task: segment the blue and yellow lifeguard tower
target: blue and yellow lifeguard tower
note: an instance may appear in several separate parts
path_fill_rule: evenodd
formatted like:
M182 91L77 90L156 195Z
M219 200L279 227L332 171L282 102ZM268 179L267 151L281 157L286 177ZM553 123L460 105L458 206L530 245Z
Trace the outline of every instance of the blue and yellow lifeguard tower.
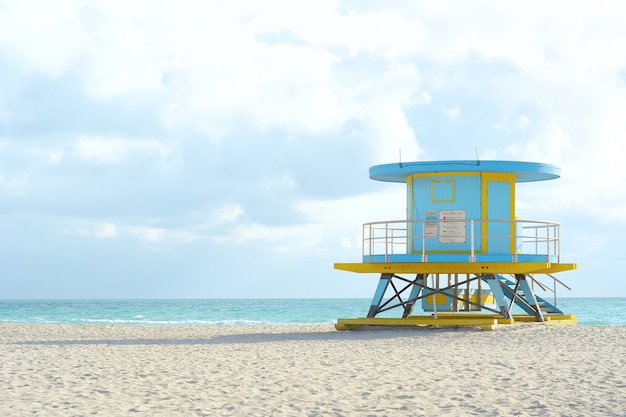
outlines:
M363 225L362 246L362 263L335 263L336 269L360 273L377 273L381 275L367 317L337 320L337 330L349 330L365 325L393 325L479 326L484 329L492 329L499 324L511 324L517 321L545 322L555 324L576 324L576 316L562 313L556 304L556 286L570 288L552 274L575 269L577 264L560 262L560 225L556 222L517 219L515 209L515 183L549 180L560 178L560 168L549 164L509 161L464 161L460 160L385 164L370 167L370 178L379 181L406 183L407 219L367 223ZM536 295L536 288L554 295L550 301Z

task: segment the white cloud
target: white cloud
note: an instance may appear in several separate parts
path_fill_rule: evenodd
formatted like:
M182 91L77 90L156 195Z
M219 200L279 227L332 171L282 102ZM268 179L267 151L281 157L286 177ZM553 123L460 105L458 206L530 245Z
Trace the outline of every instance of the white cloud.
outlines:
M46 159L49 164L53 165L57 165L63 160L64 156L64 151L61 149L45 149L36 145L35 147L30 147L26 149L26 153L34 156L39 157Z
M508 120L503 123L497 123L492 125L492 129L506 132L510 132L515 129L520 130L524 130L531 126L532 124L529 119L526 115L522 114L514 119L513 121Z
M263 247L267 247L280 254L329 252L336 248L353 249L361 247L361 228L363 223L386 220L402 220L405 216L405 187L401 184L388 188L381 184L384 190L377 193L335 200L300 200L292 207L306 219L300 224L273 226L254 223L236 224L229 234L214 237L215 241L244 244L263 241ZM358 249L353 255L358 256Z
M206 133L216 142L224 139L241 117L257 128L265 129L276 126L292 130L318 133L334 129L351 119L376 119L380 113L388 113L414 102L429 103L432 97L427 93L418 94L421 78L414 64L397 61L421 50L427 36L424 27L391 10L376 10L364 13L343 13L338 2L293 5L288 2L257 3L162 3L156 8L150 1L131 4L97 3L87 7L71 2L47 14L45 19L28 21L27 7L9 7L3 14L5 22L22 21L28 24L6 26L5 38L11 48L22 52L23 64L33 70L62 75L78 60L85 89L96 98L106 100L117 97L132 99L136 94L145 94L158 109L164 125L173 128L190 126ZM119 162L127 152L120 142L96 143L78 143L77 153L82 157L106 163ZM348 57L358 57L362 54L385 57L383 73L366 69L358 80L337 66L344 59L346 47ZM256 36L281 31L291 33L300 43L265 43ZM48 50L58 51L61 45L64 51L52 61L47 54ZM30 48L33 39L45 39L44 47ZM406 154L416 154L417 147L412 143ZM377 145L373 149L374 154L383 146Z
M151 243L156 243L166 241L189 243L199 240L201 236L191 231L151 227L145 226L128 226L124 228L126 234L139 240Z
M29 178L27 175L15 176L7 176L0 174L0 187L3 188L12 190L18 192L22 191L28 186L29 182Z
M379 112L369 121L372 143L372 157L374 163L387 163L399 161L401 153L403 161L418 160L424 153L417 141L414 130L409 124L404 111L398 107L379 108Z
M118 238L120 235L119 228L116 224L108 222L91 222L85 226L72 230L64 229L60 232L65 235L75 235L85 237L93 237L99 239L109 239Z
M166 236L166 232L163 228L158 228L142 226L137 226L133 227L129 227L129 231L131 235L141 240L154 243L155 242L159 242L165 240Z
M517 119L514 125L516 128L520 129L524 129L528 128L531 124L531 123L527 116L525 115L520 115Z
M86 160L108 163L113 163L121 161L129 150L122 140L118 139L90 138L82 137L77 142L74 151L79 158Z
M128 238L150 243L157 243L166 241L187 243L197 241L203 237L190 230L183 230L145 226L132 226L121 224L117 224L110 222L101 222L95 221L73 230L67 229L62 230L62 234L69 235L74 235L99 239L128 239Z
M116 225L111 223L101 223L103 224L96 225L94 229L93 236L97 238L114 238L118 237L118 230Z
M268 193L296 188L297 187L297 183L294 178L290 175L285 174L285 175L263 180L259 182L259 188Z
M233 222L239 218L244 212L243 208L238 204L226 204L217 209L213 211L212 218L212 224L221 224Z
M53 78L60 77L76 62L85 51L89 41L84 35L79 18L79 5L72 1L67 1L51 3L34 0L25 0L14 2L5 2L0 13L0 44L10 52L18 61L26 72L34 71L41 72Z
M418 95L418 103L424 104L428 104L431 103L432 99L432 95L427 92L422 92L422 93Z
M169 153L169 149L157 141L130 139L124 139L112 137L83 137L78 138L74 146L73 151L76 156L84 160L108 164L121 162L130 154L135 153L156 155L162 158L166 157Z
M390 220L401 220L406 218L406 184L389 184L382 182L375 182L380 186L381 191L372 193L332 200L301 200L296 203L294 209L304 215L307 220L315 223L324 224L340 230L356 230L364 223L368 222Z
M193 232L188 231L184 230L175 230L167 232L167 238L174 241L179 242L189 243L194 242L202 238L203 237Z
M307 251L311 253L315 251L323 251L328 242L325 235L326 228L322 225L316 224L301 224L290 226L271 226L254 223L238 224L231 230L229 235L223 236L214 236L214 240L221 243L230 242L228 243L245 244L259 242L260 247L267 248L277 253L283 254L304 253L303 251Z
M443 110L446 115L447 115L448 119L452 121L456 119L459 115L461 112L459 108L457 107L452 107L454 108L445 109Z

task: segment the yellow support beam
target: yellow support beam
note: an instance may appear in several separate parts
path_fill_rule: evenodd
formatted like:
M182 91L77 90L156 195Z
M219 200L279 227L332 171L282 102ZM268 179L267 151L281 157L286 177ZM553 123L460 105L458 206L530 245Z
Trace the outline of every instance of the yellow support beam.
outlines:
M394 273L427 274L444 273L495 274L527 274L538 273L542 274L559 272L576 269L577 264L553 264L545 262L533 262L513 263L507 262L475 263L439 262L435 263L401 262L394 262L390 263L334 263L334 269L360 273Z
M498 319L494 317L471 317L467 315L464 317L452 317L448 318L442 315L441 317L427 316L412 316L408 318L368 318L338 319L335 326L337 330L352 330L362 326L449 326L477 326L485 330L493 330L498 323Z
M541 274L545 274L554 273L577 269L577 264L570 263L564 264L556 264L552 263L551 265L550 263L550 268L546 270L535 271L534 273Z
M354 319L344 318L338 319L335 328L338 330L353 330L363 326L411 327L422 326L436 326L479 327L483 330L491 330L495 329L497 325L512 325L517 322L522 323L530 323L556 325L577 325L577 320L576 315L568 314L544 314L544 322L537 322L535 316L525 315L513 315L513 318L508 319L498 315L488 314L462 313L443 313L436 316L411 316L407 318L352 318Z
M543 316L545 321L542 323L553 325L577 325L577 316L573 314L544 314ZM526 315L513 315L514 320L518 322L529 322L534 323L536 319L532 316Z

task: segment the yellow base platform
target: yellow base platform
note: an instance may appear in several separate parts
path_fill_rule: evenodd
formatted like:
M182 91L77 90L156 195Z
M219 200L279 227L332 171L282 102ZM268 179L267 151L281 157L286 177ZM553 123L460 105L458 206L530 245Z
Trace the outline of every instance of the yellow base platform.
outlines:
M544 315L544 322L536 322L535 317L526 315L515 315L510 319L506 319L501 316L488 314L469 314L442 314L427 316L412 316L408 318L344 318L338 319L335 328L338 330L354 330L362 326L374 326L397 327L411 326L464 327L479 327L483 330L494 330L497 325L513 324L517 323L530 323L560 325L577 325L577 319L575 315L567 314L553 315Z

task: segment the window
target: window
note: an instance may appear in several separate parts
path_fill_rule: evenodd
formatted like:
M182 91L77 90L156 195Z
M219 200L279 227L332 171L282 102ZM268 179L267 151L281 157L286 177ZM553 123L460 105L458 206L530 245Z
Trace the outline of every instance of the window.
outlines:
M454 202L455 195L454 194L454 180L431 180L431 203L450 203Z

